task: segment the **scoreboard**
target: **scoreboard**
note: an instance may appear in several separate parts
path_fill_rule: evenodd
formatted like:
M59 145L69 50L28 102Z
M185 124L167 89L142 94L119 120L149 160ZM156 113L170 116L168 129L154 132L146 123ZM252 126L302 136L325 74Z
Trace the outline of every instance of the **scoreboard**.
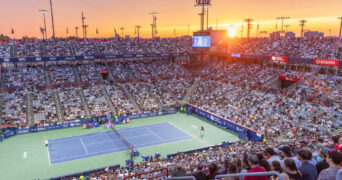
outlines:
M209 36L193 36L193 40L192 43L193 47L197 47L199 48L203 47L207 48L210 47L211 43L211 37Z

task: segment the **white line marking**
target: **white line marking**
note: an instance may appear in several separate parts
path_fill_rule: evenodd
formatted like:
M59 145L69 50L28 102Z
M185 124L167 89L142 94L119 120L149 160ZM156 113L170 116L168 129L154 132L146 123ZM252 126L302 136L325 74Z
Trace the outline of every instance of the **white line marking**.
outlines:
M85 150L87 155L88 155L88 153L87 148L86 148L84 143L82 139L81 140L81 136L79 139L84 149Z
M165 141L165 140L151 130L147 127L144 128L147 129L152 135L156 136L159 140L164 141Z
M193 135L189 134L181 129L179 128L171 122L166 122L168 123L174 127L178 130L189 136L193 138L195 138Z
M192 125L190 126L196 129L198 129L198 127L194 125Z
M27 152L24 152L23 154L23 158L26 159L27 157Z
M114 153L114 151L111 150L120 150L118 151L115 152L121 152L119 151L122 150L129 150L129 148L127 147L123 147L125 148L121 148L117 149L118 148L107 149L102 151L98 151L91 153L87 154L90 155L96 154L98 153L102 153L107 151L111 151L110 152L102 154L99 155L102 155L110 153ZM72 155L74 156L69 156L57 159L54 159L54 161L56 161L65 159L69 159L75 157L89 157L91 156L79 155ZM72 161L70 160L69 160L67 161Z
M49 146L47 149L48 153L48 157L49 165L51 166L50 154L49 153Z

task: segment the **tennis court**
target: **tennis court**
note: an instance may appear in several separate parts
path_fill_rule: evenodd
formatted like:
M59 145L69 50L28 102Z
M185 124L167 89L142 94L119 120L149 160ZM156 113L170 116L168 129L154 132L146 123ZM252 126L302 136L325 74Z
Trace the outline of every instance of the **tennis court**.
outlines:
M50 165L67 161L69 161L111 153L129 150L129 146L121 139L119 135L113 131L112 130L104 132L89 134L80 136L76 136L64 138L54 139L49 140L49 144L48 153ZM118 130L119 133L131 144L136 148L140 148L150 146L178 141L191 139L192 137L188 134L184 132L168 122L164 123L161 123L150 125L130 128Z

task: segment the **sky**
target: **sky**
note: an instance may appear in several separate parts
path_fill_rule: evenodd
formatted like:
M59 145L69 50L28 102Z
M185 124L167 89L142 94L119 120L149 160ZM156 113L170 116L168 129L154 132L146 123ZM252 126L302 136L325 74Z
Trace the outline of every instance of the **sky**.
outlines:
M114 27L121 35L120 27L124 27L124 35L135 36L135 25L141 25L140 35L144 37L151 37L151 29L152 17L149 12L158 12L157 27L159 36L164 37L173 37L176 28L176 36L188 35L188 25L190 25L190 34L200 29L200 16L199 18L200 9L194 7L195 0L52 0L54 16L56 37L75 36L75 26L81 27L81 12L83 12L86 18L85 23L89 25L88 32L88 37L110 37L114 35ZM303 19L307 20L304 30L313 30L322 31L327 35L338 35L339 31L340 21L336 18L342 16L342 0L212 0L212 6L209 10L209 26L220 29L229 29L231 35L240 37L241 26L246 18L252 18L254 25L251 31L251 36L256 36L257 23L259 23L259 31L266 31L269 33L275 30L276 21L276 17L284 16L291 17L283 23L289 25L288 31L293 31L298 35L300 32L299 20ZM46 14L47 32L48 36L52 36L52 30L49 0L1 0L0 22L0 34L4 34L12 37L19 38L23 36L37 37L41 38L40 27L44 27L43 16L38 9L46 9L50 12ZM14 36L10 35L12 27L14 30ZM278 31L281 27L280 21L278 21ZM246 28L242 36L246 36ZM99 34L96 34L97 27ZM79 35L83 32L79 30ZM215 25L217 20L218 26ZM67 27L69 34L67 34Z

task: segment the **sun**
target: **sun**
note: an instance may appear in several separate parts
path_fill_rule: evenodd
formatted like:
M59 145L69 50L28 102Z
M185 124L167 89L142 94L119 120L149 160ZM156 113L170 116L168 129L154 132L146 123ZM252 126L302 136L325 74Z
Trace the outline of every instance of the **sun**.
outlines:
M231 39L231 37L236 37L236 30L234 29L228 29L228 35Z

